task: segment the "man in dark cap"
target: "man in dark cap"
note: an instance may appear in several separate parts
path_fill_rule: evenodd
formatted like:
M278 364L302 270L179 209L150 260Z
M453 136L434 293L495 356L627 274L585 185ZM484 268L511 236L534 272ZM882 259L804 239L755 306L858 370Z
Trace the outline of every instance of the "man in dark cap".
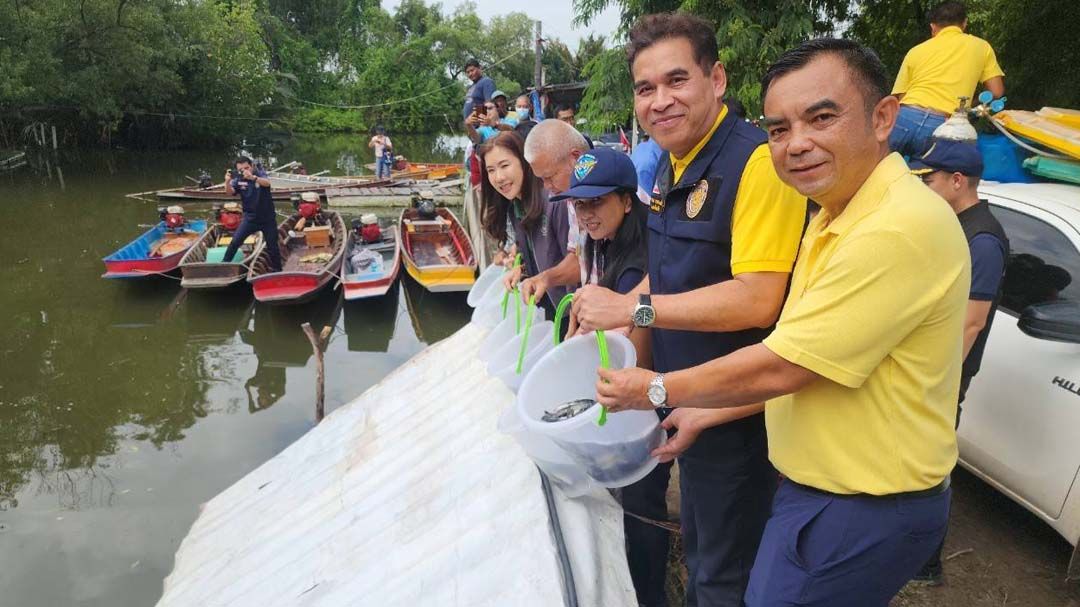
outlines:
M919 176L926 185L946 201L957 215L966 237L971 255L971 282L963 333L963 362L958 402L962 403L971 380L978 371L995 312L999 302L1009 248L1009 243L1003 228L991 212L987 201L979 199L977 189L983 169L981 153L974 143L948 140L936 140L924 155L910 163L913 173ZM939 585L944 581L940 547L914 579L932 585ZM961 410L958 404L956 422L958 428Z

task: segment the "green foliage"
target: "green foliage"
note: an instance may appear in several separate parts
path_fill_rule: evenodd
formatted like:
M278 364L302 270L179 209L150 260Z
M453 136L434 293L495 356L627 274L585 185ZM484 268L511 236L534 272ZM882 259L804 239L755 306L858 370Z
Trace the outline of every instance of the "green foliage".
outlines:
M585 91L580 108L580 115L589 124L605 130L612 125L628 125L632 117L633 103L632 84L623 49L610 49L593 56L585 66L582 75L590 83Z

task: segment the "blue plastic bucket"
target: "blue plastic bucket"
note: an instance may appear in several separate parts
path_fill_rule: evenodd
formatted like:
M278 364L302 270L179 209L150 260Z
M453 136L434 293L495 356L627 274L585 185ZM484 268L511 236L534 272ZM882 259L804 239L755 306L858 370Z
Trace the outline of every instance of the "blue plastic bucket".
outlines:
M1028 156L1027 152L1018 146L1004 135L998 134L979 134L977 144L983 158L984 168L982 179L1007 183L1029 183L1037 181L1032 175L1023 169L1023 161Z

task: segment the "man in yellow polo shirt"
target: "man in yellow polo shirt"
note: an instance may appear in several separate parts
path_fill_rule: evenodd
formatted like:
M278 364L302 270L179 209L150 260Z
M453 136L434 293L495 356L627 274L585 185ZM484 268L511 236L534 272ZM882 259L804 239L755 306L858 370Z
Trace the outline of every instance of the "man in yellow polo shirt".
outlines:
M944 2L933 9L930 14L931 39L916 46L908 52L901 66L892 92L900 101L901 106L896 123L890 137L890 148L908 157L920 156L929 149L932 133L959 106L959 96L973 98L979 82L997 98L1004 95L1003 72L989 43L982 39L965 33L967 22L965 6L958 2Z
M635 109L639 121L669 157L659 162L648 218L648 271L642 285L626 296L597 286L585 286L574 295L574 314L583 329L634 327L632 338L651 333L651 361L660 374L690 368L764 339L779 315L805 221L806 199L781 181L770 160L764 132L729 113L723 101L727 75L717 59L716 33L707 21L685 14L665 14L643 17L631 31L627 48L634 85ZM679 457L683 542L688 557L687 605L740 607L778 477L770 463L761 402L727 410L679 410L666 417L665 426L679 430L663 454L666 460ZM663 605L663 561L659 563L659 598L639 593L640 604ZM666 416L662 378L655 388L657 408ZM664 480L654 488L662 513ZM629 552L634 565L633 537Z
M961 367L962 340L970 277L970 258L962 230L947 205L914 177L899 154L889 152L887 140L898 110L896 98L889 95L884 67L873 52L847 40L817 39L783 54L763 78L765 123L772 160L781 178L823 207L807 228L792 277L790 292L774 332L762 342L693 368L665 375L669 406L735 408L764 400L770 460L785 477L777 493L745 596L747 606L885 607L937 547L945 531L950 493L948 475L958 456L954 426ZM656 373L633 369L599 372L598 400L612 411L652 407L647 394Z

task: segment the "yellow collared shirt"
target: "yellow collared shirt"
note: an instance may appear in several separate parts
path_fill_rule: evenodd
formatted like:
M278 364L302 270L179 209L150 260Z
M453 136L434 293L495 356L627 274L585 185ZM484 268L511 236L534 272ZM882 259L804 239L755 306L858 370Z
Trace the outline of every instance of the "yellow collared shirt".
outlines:
M961 368L962 334L970 282L970 257L964 235L950 207L909 172L904 160L895 152L882 160L844 210L833 219L825 209L809 225L793 272L791 290L776 328L763 344L779 356L822 376L801 391L767 402L766 417L770 458L780 472L793 481L837 494L864 493L880 495L927 489L941 482L956 464L957 448L954 428Z
M733 276L751 272L774 272L791 273L806 215L806 198L779 179L771 160L767 144L761 144L751 155L742 172L735 200L732 219L731 267ZM670 157L673 171L673 183L677 184L685 171L712 137L729 112L725 103L713 126L701 141L682 158Z
M904 94L901 103L905 105L916 105L951 114L957 107L960 96L973 97L978 84L1004 74L989 43L982 39L965 33L958 26L950 26L943 29L934 37L912 48L905 57L893 88L893 94Z

